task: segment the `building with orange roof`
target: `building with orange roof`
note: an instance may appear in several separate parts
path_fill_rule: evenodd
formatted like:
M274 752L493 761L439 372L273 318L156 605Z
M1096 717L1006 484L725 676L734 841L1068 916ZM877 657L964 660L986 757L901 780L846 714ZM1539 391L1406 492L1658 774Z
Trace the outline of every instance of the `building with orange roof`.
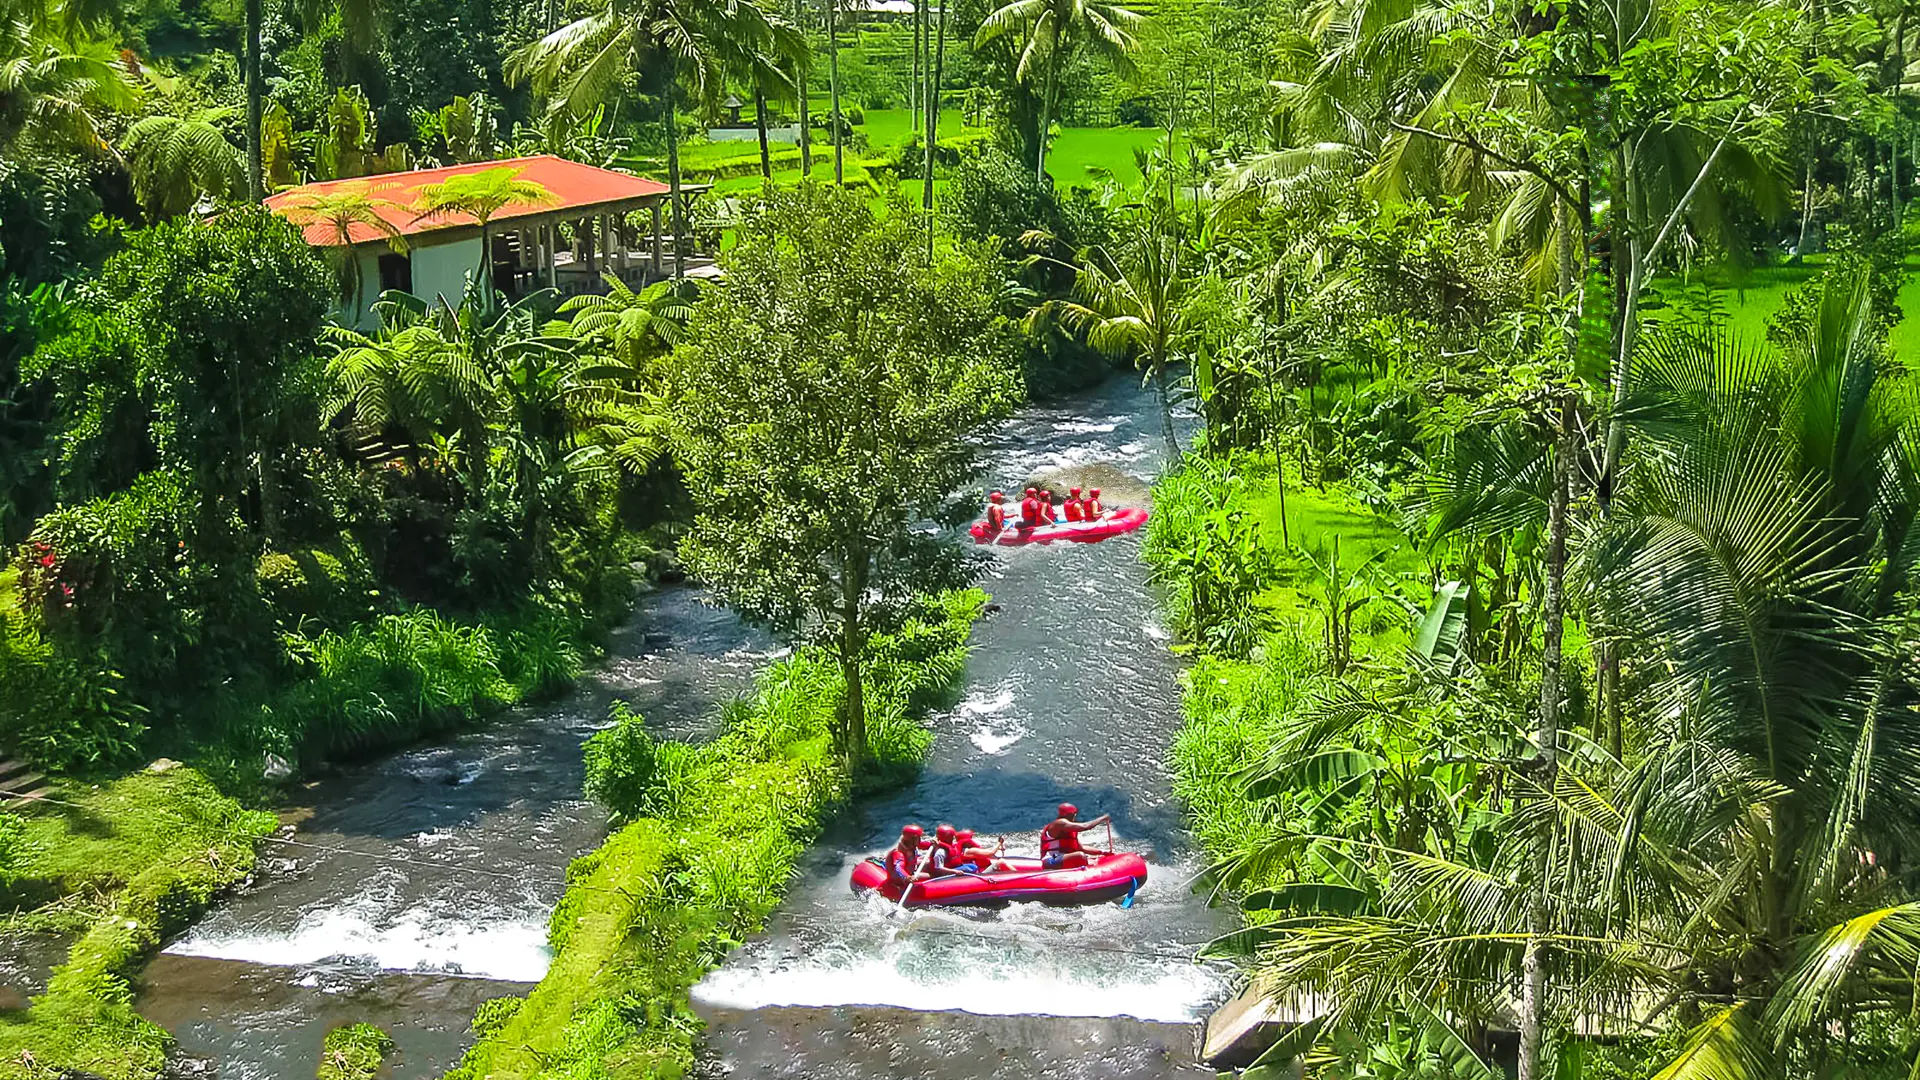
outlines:
M341 316L343 324L368 330L375 324L371 301L390 288L458 304L480 271L482 254L479 221L462 213L425 215L416 209L422 189L456 176L506 167L517 169L516 179L537 183L553 196L548 200L503 206L490 220L494 287L513 299L539 288L554 288L566 296L607 291L604 275L611 274L635 289L667 275L671 234L663 230L669 187L657 181L547 155L303 184L280 191L264 200L268 209L302 223L307 240L316 247L342 247L334 227L300 211L319 197L356 185L373 205L373 211L404 239L405 252L394 252L384 231L364 222L351 225L346 245L360 265L361 294ZM683 185L683 199L690 204L708 185ZM633 215L650 215L650 231L633 227ZM675 265L674 273L686 273L688 265Z

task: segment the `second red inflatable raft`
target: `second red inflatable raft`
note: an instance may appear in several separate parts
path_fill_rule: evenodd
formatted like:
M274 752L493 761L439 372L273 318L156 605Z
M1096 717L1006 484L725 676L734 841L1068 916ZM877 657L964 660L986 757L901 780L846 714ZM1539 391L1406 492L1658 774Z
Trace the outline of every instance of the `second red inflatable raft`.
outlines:
M1003 546L1018 546L1034 543L1050 543L1054 541L1093 542L1136 530L1147 522L1148 513L1144 508L1126 507L1107 511L1092 522L1059 522L1023 530L1010 524L996 536L989 537L983 523L975 523L969 531L977 543L996 543Z

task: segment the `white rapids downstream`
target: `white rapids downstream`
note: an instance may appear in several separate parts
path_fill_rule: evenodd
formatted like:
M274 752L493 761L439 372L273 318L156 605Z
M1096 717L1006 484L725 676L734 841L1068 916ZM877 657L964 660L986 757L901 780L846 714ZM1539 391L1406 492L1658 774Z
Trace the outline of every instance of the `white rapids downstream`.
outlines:
M1186 885L1202 865L1169 789L1167 754L1180 721L1178 673L1133 534L1102 542L995 550L984 585L998 606L979 626L957 703L933 718L937 736L925 774L905 791L859 803L812 851L775 919L694 990L709 1030L703 1072L713 1076L1016 1078L1053 1076L1108 1080L1193 1075L1191 1023L1229 992L1228 972L1191 960L1197 947L1227 927ZM287 843L266 845L261 882L218 907L151 965L138 1006L226 1079L307 1080L327 1028L366 1019L391 1027L401 1050L390 1072L398 1080L432 1077L458 1061L473 1008L488 997L523 992L549 965L544 930L568 860L600 842L605 818L580 796L580 741L603 724L609 699L626 698L664 734L703 738L718 705L778 653L773 643L681 587L650 594L586 689L551 708L521 710L484 731L354 769L308 793L313 809ZM885 902L854 897L845 881L855 860L884 848L903 821L952 822L1030 853L1035 831L1062 799L1114 817L1113 844L1148 855L1152 875L1132 906L895 914ZM1101 477L1108 502L1139 501L1164 460L1156 402L1125 376L1056 408L1028 408L988 438L986 484L1007 488L1070 469Z

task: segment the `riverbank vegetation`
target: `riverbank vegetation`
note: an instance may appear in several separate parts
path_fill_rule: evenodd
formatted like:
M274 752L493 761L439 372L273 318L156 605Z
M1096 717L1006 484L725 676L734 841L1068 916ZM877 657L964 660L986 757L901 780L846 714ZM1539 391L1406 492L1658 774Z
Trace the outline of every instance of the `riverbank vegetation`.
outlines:
M1191 668L1175 780L1215 861L1207 885L1247 920L1211 950L1243 959L1254 986L1307 1013L1254 1075L1277 1075L1295 1054L1317 1075L1771 1077L1908 1075L1914 1066L1910 799L1915 679L1909 640L1914 358L1901 352L1911 222L1905 148L1904 36L1871 13L1717 2L1547 11L1328 8L1318 22L1272 6L1274 138L1262 153L1214 163L1199 180L1165 161L1139 207L1162 239L1079 275L1085 313L1059 308L1091 341L1120 294L1136 320L1119 344L1150 373L1173 356L1175 387L1205 424L1158 491L1146 549ZM1726 285L1747 264L1800 266L1750 312ZM1835 101L1883 103L1883 126L1833 120Z
M316 1080L373 1080L379 1073L386 1058L394 1049L394 1040L383 1030L373 1023L361 1022L342 1026L329 1032L323 1042L321 1062L316 1073Z
M869 757L876 772L850 776L835 745L848 689L835 651L810 647L762 672L754 693L723 708L721 734L701 746L654 739L642 718L615 705L615 725L593 736L587 747L587 792L623 822L605 845L571 864L566 895L551 916L548 939L556 957L545 979L525 998L489 1002L474 1019L475 1046L450 1079L570 1076L578 1069L614 1075L685 1075L691 1068L696 1021L687 998L695 981L760 924L779 902L799 858L827 820L863 784L898 782L918 769L932 738L920 720L957 682L964 666L968 636L987 599L975 589L917 601L891 633L873 635L866 669Z
M102 785L59 783L52 800L21 816L0 813L0 898L12 914L0 922L0 932L71 935L74 939L66 962L55 968L45 990L21 1011L0 1011L0 1076L29 1080L77 1072L118 1080L157 1075L172 1039L133 1010L134 981L145 961L167 937L184 929L215 895L252 872L255 840L274 829L273 815L245 810L196 771L169 761Z

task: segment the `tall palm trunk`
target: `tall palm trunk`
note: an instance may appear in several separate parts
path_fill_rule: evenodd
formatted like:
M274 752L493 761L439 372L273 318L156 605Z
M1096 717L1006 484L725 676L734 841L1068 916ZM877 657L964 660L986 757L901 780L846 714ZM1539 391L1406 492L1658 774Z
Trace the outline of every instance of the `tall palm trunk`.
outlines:
M838 55L837 24L837 8L839 0L827 0L827 23L829 40L831 115L835 179L837 185L844 185L844 142Z
M1049 53L1047 77L1043 90L1041 111L1039 119L1036 158L1036 179L1043 187L1047 181L1046 164L1052 116L1057 83L1059 55L1061 45L1059 31L1056 26L1053 46Z
M803 178L811 176L810 91L810 46L795 61L795 83L797 95L798 146L801 158L801 173ZM804 31L805 0L794 0L795 26Z
M245 0L246 39L243 76L246 99L246 160L248 191L251 200L257 203L265 197L262 158L261 132L263 120L263 72L261 52L263 13L263 0Z
M755 91L756 123L760 153L763 179L771 181L771 164L768 126L766 117L767 99L763 88L756 86Z
M1560 708L1563 691L1561 675L1568 526L1568 490L1575 426L1571 401L1560 404L1559 433L1553 459L1543 605L1543 652L1537 736L1540 756L1535 763L1545 797L1550 798L1557 779ZM1538 1080L1542 1075L1542 1049L1548 962L1546 941L1553 929L1548 889L1549 861L1556 815L1543 812L1533 844L1533 878L1528 905L1528 937L1523 956L1523 977L1519 1026L1518 1080Z
M934 45L935 55L931 79L925 97L926 155L923 185L923 208L930 210L933 205L934 183L942 80L944 72L944 50L946 31L947 2L942 2L939 10ZM929 241L931 245L933 224L929 221Z
M684 278L686 257L685 246L686 223L684 211L675 101L678 85L676 77L671 73L662 96L667 148L671 211L670 218L673 235L674 263L674 278Z
M926 31L925 0L915 0L913 11L910 74L908 85L908 106L911 117L911 130L915 135L923 132L923 87L925 67L922 62Z

